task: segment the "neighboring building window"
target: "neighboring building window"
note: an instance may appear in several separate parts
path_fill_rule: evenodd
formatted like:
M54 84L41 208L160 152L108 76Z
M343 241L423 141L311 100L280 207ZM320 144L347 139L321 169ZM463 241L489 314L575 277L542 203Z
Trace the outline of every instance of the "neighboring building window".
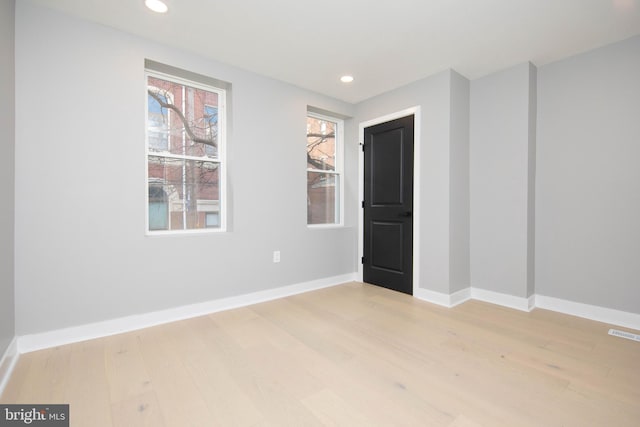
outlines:
M215 142L217 142L218 128L218 110L217 106L205 105L204 108L204 115L205 133L206 137L210 139ZM215 157L216 153L216 144L205 146L207 155Z
M168 128L169 110L161 106L161 102L166 103L172 102L166 96L169 94L163 94L159 88L149 88L156 93L156 98L148 94L147 105L148 106L147 119L148 150L152 151L168 151Z
M224 163L222 155L224 148L224 121L221 115L224 110L225 90L161 74L147 70L147 140L148 232L211 229L224 230Z
M219 225L219 213L215 212L211 212L213 213L207 213L205 219L207 228L208 227L218 227Z
M162 187L162 185L155 185L150 183L148 190L149 190L148 199L149 230L166 230L168 226L168 202L167 196Z
M309 113L307 117L307 221L309 225L342 224L341 211L342 161L341 157L342 137L342 121L335 118Z

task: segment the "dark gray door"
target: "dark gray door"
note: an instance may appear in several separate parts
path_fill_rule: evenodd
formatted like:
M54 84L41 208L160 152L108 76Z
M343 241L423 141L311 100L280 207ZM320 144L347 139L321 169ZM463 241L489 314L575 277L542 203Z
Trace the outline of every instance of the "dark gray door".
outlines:
M413 247L413 157L414 135L414 115L366 128L364 134L364 236L363 281L412 295Z

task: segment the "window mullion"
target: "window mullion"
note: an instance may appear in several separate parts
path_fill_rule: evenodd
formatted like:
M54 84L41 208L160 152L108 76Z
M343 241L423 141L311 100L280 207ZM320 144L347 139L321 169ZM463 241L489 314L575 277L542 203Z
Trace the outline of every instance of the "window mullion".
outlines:
M222 162L218 159L214 159L207 157L203 157L183 155L167 153L161 152L163 153L155 152L148 152L148 156L155 157L160 157L173 159L180 160L189 160L216 163L220 164Z
M313 169L308 168L307 171L308 172L323 173L328 174L332 174L339 175L340 173L341 172L331 170Z

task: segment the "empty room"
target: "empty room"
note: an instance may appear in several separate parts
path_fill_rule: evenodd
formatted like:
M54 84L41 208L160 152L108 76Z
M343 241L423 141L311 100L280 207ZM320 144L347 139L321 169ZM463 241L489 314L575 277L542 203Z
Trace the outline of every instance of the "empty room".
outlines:
M94 0L0 0L0 426L444 426L640 426L640 0L492 1L456 0L340 1Z

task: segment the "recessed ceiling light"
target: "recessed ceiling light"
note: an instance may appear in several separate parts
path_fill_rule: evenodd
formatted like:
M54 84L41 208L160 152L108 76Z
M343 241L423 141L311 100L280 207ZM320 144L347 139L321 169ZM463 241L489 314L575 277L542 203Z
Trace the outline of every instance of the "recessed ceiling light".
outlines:
M159 0L145 0L145 3L146 7L155 12L160 13L165 13L168 11L168 7L163 1Z
M345 75L340 78L341 83L342 82L345 83L349 83L353 82L354 78L353 76L349 75Z

